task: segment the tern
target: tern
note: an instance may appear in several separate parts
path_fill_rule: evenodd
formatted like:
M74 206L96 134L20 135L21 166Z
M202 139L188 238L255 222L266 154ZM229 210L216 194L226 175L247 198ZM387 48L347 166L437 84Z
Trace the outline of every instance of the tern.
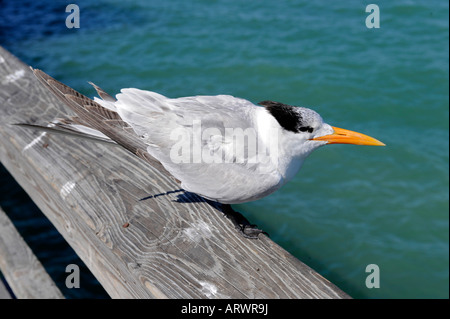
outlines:
M157 93L133 88L121 89L120 93L113 97L91 82L100 97L90 99L38 69L32 69L35 75L54 95L75 112L76 116L65 119L57 119L46 128L120 145L135 155L173 176L184 190L224 205L224 211L230 211L230 205L258 200L276 191L294 177L307 157L317 148L331 144L348 144L382 146L386 145L370 136L326 124L318 113L308 108L289 105L273 101L263 101L256 105L247 100L227 95L169 98ZM251 225L239 223L238 227L244 236L254 238L262 231Z

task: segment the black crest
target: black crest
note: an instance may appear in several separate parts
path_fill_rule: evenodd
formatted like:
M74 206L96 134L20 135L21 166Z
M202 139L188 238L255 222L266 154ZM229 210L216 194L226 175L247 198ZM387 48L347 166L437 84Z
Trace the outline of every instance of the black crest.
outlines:
M266 111L267 109L271 115L274 116L280 125L282 127L287 130L292 132L297 133L304 130L301 129L302 125L302 117L300 113L296 110L294 106L289 105L278 102L272 101L264 101L257 103L265 107Z

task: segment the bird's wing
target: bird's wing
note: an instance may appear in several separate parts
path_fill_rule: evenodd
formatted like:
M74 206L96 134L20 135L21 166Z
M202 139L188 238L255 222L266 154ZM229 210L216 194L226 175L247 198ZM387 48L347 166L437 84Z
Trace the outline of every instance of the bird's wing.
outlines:
M143 141L136 135L132 127L126 123L114 109L113 104L113 100L109 98L102 103L108 103L108 106L99 104L98 101L92 100L62 83L56 80L41 70L35 69L31 69L39 81L55 95L60 100L72 110L76 113L79 124L90 128L100 132L135 155L147 161L154 167L169 174L160 163L151 156L147 151L147 147Z
M119 146L118 144L100 132L83 125L71 123L72 124L67 123L71 119L56 119L54 122L50 123L46 126L34 124L24 123L14 123L14 125L34 129L51 133L65 135L85 139L97 142L105 143L111 145L115 145Z
M279 182L280 176L271 162L268 154L260 152L261 148L254 122L254 113L257 106L246 100L226 95L212 96L199 96L170 99L156 93L134 89L124 89L117 96L116 109L121 118L128 123L147 146L147 152L160 161L169 172L182 182L182 187L187 190L221 202L236 202L249 200L253 194L266 194L272 191L272 187Z

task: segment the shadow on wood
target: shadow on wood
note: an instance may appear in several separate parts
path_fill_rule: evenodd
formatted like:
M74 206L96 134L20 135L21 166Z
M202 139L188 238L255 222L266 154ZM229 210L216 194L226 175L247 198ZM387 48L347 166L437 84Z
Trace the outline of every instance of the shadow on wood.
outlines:
M219 204L211 205L196 195L179 192L179 186L170 177L122 149L108 145L18 127L10 124L21 122L44 125L57 117L64 117L71 113L35 79L29 67L0 47L0 114L1 118L0 133L0 160L86 264L112 298L349 298L346 294L262 234L257 241L242 238L229 220L224 217Z

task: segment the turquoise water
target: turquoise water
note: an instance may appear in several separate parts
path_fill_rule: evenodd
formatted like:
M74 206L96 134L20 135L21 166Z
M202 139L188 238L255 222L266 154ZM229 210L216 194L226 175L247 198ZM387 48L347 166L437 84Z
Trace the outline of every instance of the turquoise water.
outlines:
M94 2L78 1L81 17L79 29L66 29L65 1L1 1L0 6L0 43L29 64L42 69L65 83L90 96L95 93L86 81L92 81L112 94L124 86L152 90L171 97L204 94L231 94L256 102L269 99L316 109L329 124L366 133L386 143L387 147L363 147L344 145L326 146L313 153L294 180L276 193L259 201L235 206L238 210L269 233L272 239L355 298L449 298L449 240L448 221L449 199L449 62L448 3L444 1L377 1L381 16L380 29L367 29L365 5L362 1L333 2L329 1L181 1L109 1L103 0ZM368 289L365 284L367 264L378 264L380 271L380 288Z

